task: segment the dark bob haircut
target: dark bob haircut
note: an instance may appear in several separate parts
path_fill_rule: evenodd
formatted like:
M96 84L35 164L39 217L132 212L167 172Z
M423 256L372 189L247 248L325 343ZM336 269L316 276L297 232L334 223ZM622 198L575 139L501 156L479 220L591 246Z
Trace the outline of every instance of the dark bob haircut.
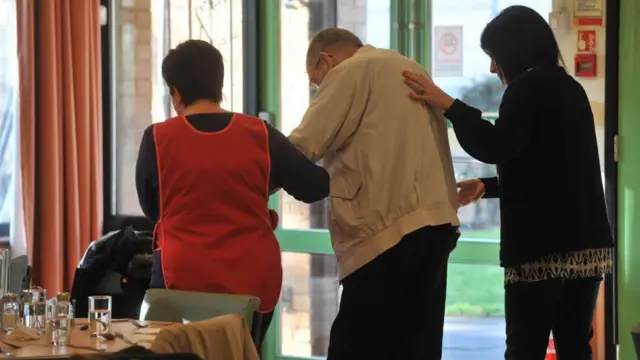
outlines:
M188 106L199 100L206 100L218 103L222 101L222 92L224 77L224 67L222 55L215 47L206 41L198 40L189 40L179 44L175 49L170 50L163 60L162 65L162 76L172 95L176 89L181 96L184 105Z
M552 30L544 18L532 9L524 6L512 6L505 9L492 20L487 25L482 33L480 41L482 49L494 60L502 76L509 82L513 80L531 68L548 68L563 64L557 41Z

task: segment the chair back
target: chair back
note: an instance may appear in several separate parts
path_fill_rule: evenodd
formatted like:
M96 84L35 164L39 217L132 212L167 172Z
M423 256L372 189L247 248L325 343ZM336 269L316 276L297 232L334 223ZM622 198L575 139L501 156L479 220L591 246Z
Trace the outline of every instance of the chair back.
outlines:
M13 293L20 294L24 290L29 289L31 280L30 268L28 265L28 259L26 255L22 255L17 257L10 260L9 274L8 279L8 291Z
M262 338L262 315L259 311L260 299L254 296L195 292L177 290L157 289L149 289L146 293L140 309L140 321L162 321L186 323L206 320L223 315L236 314L242 315L257 348L261 350Z
M140 320L153 321L163 321L187 323L206 320L219 316L231 314L238 314L242 315L249 329L253 329L254 323L254 315L258 310L260 303L259 298L253 296L196 292L176 290L158 289L149 289L146 293L140 311Z

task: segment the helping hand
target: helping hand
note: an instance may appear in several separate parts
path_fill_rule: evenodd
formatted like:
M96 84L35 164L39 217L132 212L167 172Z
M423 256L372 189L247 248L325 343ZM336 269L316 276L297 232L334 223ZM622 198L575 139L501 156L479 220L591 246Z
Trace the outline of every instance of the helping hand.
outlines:
M269 209L269 215L272 229L275 230L277 229L279 222L279 216L277 212L271 209Z
M457 183L458 191L458 202L461 207L468 205L477 201L484 195L485 191L485 187L483 182L479 179L471 179L467 180L461 181Z
M432 80L422 75L415 74L405 70L402 74L405 78L405 81L415 92L408 95L415 100L423 101L437 109L445 111L449 109L455 100L434 84Z

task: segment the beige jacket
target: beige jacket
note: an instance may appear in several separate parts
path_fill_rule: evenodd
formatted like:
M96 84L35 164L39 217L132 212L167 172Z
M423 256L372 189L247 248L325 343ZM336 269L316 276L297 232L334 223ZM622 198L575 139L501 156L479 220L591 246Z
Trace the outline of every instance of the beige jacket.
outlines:
M258 353L243 319L240 315L235 314L216 317L208 320L186 324L177 324L162 329L152 343L151 350L158 353L193 353L205 360L259 360Z
M365 46L352 57L330 71L326 77L299 125L291 134L289 139L314 161L322 159L331 176L330 196L332 215L329 229L334 250L338 259L341 279L348 275L398 243L404 235L427 225L453 224L458 225L455 181L445 119L441 113L409 98L410 89L404 82L402 71L406 70L427 75L422 66L394 51Z

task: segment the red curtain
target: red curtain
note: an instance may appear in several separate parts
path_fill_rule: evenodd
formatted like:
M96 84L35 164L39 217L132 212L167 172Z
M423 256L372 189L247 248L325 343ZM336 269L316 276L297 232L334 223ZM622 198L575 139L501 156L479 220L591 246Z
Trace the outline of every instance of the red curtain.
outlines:
M20 180L23 192L24 226L29 259L34 269L33 279L35 284L42 286L53 293L70 289L77 264L89 243L101 234L102 212L102 118L99 0L18 0L18 43L20 78Z

